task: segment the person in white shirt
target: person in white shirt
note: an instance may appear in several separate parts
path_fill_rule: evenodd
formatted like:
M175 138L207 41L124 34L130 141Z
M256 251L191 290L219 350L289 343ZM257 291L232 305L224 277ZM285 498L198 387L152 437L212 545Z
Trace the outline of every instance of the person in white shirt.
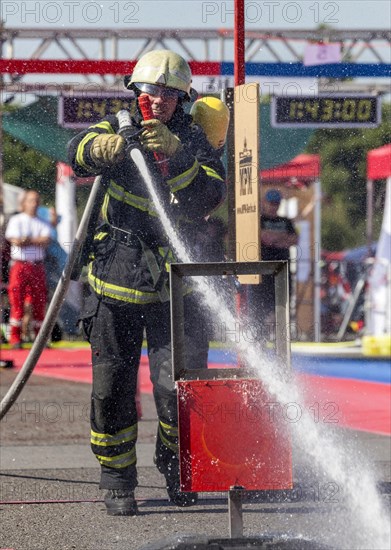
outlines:
M24 311L24 303L27 297L31 302L35 333L37 335L45 315L47 295L46 276L44 264L46 249L50 242L51 226L37 217L37 210L40 203L40 194L34 190L28 190L24 193L21 203L21 213L11 216L7 226L5 236L11 245L11 258L8 291L10 306L10 343L13 350L22 348L21 339L22 322Z

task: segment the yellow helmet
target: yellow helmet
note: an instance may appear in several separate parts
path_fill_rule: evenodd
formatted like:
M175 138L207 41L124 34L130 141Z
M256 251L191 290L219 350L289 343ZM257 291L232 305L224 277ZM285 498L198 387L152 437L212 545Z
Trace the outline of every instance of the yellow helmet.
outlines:
M191 88L191 83L192 77L190 68L186 60L176 53L169 50L152 50L141 57L137 63L131 76L125 77L124 82L126 88L130 89L135 88L141 91L148 93L148 89L152 89L150 85L155 85L179 91L179 97L189 100L194 98L196 91Z
M230 113L228 107L218 98L210 96L205 96L205 97L198 99L193 105L190 112L195 123L202 127L210 144L216 149L219 149L224 146L228 129L230 117Z

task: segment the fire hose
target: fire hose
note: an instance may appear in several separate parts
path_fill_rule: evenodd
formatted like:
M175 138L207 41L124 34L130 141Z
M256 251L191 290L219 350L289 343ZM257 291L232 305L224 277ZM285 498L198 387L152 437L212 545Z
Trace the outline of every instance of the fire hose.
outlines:
M94 181L87 203L66 263L47 311L44 321L29 353L21 369L0 404L0 420L4 417L16 400L27 382L43 350L52 331L66 294L71 279L74 278L74 270L79 259L81 250L86 237L92 212L96 209L96 204L101 204L100 195L102 195L103 189L101 182L101 176L97 176Z
M70 281L78 278L82 266L83 246L87 238L94 228L99 210L102 203L105 190L101 182L102 176L97 176L95 179L64 269L59 280L40 330L22 367L12 384L0 403L0 422L15 402L23 389L34 369L39 359L51 333L64 300ZM136 139L140 131L134 127L128 110L118 111L117 117L119 122L119 133L124 137L127 147L126 154L130 156L130 149L137 147ZM139 101L140 109L145 120L154 117L147 97L148 104ZM164 156L155 157L160 164L162 173L164 172ZM137 166L137 158L132 157L133 161Z

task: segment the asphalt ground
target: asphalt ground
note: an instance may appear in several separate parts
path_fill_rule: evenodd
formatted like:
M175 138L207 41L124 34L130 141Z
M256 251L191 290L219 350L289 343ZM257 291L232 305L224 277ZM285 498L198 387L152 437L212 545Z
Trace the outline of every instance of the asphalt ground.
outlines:
M142 394L142 416L137 447L139 483L136 493L140 514L135 517L111 517L106 514L102 492L98 489L99 467L89 448L89 411L90 385L56 380L33 374L18 400L0 424L1 449L0 460L0 549L27 550L116 550L212 548L320 548L319 543L331 548L358 548L357 543L345 540L338 526L348 504L342 487L332 491L332 480L321 479L307 469L294 468L295 490L248 494L243 503L243 536L232 540L229 531L228 499L226 493L202 493L196 506L182 509L171 505L168 501L163 479L152 463L156 426L156 414L152 395ZM385 506L389 506L391 491L391 464L390 437L343 429L344 439L355 441L369 458L376 473L377 485ZM0 390L2 397L16 375L14 369L2 369ZM375 541L370 548L377 548Z

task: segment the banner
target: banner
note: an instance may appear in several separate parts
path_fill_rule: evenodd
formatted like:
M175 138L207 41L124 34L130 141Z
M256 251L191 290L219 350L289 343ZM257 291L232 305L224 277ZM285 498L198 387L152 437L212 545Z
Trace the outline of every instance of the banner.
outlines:
M305 46L304 57L304 66L309 66L326 64L339 63L341 62L341 43L309 43Z
M260 222L259 199L259 100L259 85L254 83L235 86L234 95L235 106L234 110L235 138L235 203L236 237L236 261L243 262L260 261ZM242 275L237 278L243 284L258 284L260 280L260 275Z
M370 307L367 331L367 335L378 335L391 334L391 176L387 180L386 189L385 206L381 231L377 247L374 266L369 281L369 303Z

